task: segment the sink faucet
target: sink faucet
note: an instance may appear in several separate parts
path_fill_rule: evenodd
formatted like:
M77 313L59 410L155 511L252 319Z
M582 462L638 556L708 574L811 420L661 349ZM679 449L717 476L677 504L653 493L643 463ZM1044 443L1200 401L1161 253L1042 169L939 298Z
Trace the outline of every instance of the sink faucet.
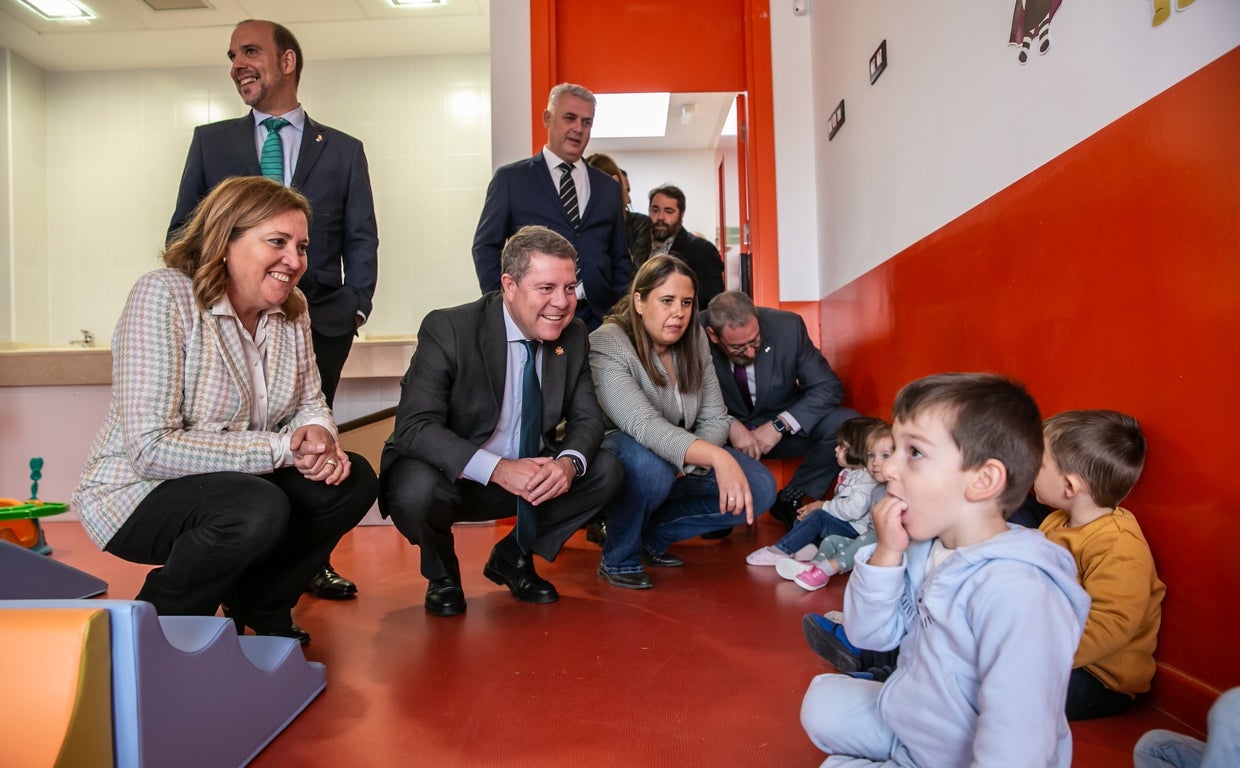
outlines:
M85 348L93 348L95 339L92 333L89 330L81 329L82 338L78 339L73 339L69 341L69 345L80 345Z

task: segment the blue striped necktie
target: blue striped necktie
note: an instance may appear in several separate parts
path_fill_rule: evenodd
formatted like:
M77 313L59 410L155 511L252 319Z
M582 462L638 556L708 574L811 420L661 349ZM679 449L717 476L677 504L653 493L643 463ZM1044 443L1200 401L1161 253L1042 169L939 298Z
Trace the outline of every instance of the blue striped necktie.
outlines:
M575 229L580 228L580 218L577 193L574 181L571 175L573 168L571 164L564 162L557 167L561 172L559 187L559 195L567 216Z
M260 123L267 128L268 133L262 147L260 158L260 170L262 175L267 178L284 184L284 154L279 132L284 127L290 124L287 120L277 117L269 117Z

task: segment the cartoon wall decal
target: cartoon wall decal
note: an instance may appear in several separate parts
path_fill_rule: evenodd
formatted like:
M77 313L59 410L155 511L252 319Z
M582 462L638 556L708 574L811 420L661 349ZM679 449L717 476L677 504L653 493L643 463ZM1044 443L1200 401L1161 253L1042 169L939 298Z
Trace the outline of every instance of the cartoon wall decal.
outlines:
M1033 43L1036 39L1039 54L1045 54L1051 46L1050 25L1063 0L1016 0L1014 7L1011 34L1009 40L1010 44L1019 46L1018 60L1022 64L1027 63Z
M1169 19L1171 11L1172 0L1153 0L1153 15L1152 26L1157 27ZM1175 0L1176 11L1183 11L1196 0Z

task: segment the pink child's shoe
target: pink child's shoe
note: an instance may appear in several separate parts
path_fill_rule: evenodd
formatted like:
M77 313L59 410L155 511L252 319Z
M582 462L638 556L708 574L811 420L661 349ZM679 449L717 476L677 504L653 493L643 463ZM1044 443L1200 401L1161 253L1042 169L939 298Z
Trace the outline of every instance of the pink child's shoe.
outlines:
M826 586L829 581L830 576L824 571L816 566L813 566L794 577L793 581L807 591L815 591Z

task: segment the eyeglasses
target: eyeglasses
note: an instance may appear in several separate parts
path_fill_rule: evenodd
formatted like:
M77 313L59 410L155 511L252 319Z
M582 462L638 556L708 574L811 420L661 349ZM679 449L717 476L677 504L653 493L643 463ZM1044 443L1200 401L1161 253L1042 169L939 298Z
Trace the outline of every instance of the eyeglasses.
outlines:
M750 350L756 351L761 344L760 332L749 342L738 345L724 345L725 350L730 354L734 355L738 355Z

